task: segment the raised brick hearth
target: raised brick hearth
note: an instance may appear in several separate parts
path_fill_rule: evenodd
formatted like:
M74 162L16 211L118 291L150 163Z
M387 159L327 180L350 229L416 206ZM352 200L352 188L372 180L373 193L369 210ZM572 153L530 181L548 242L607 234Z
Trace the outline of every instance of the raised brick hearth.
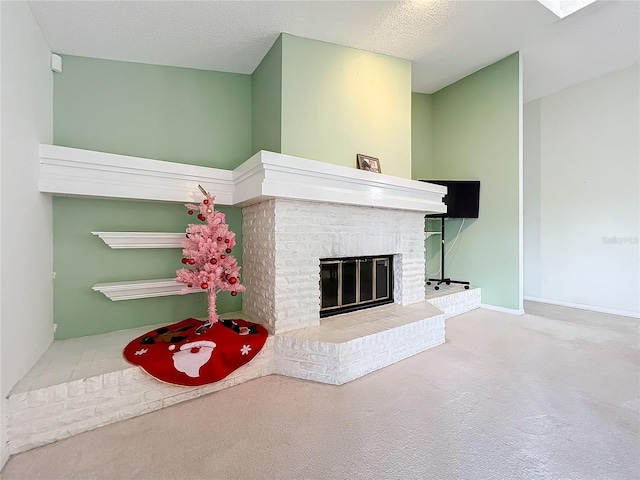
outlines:
M2 409L7 413L8 450L13 454L121 420L133 417L270 374L277 374L337 385L345 383L445 342L445 318L480 307L480 289L465 290L452 288L436 294L432 292L425 301L406 306L391 304L323 319L319 325L269 336L263 350L249 363L241 367L222 381L200 387L184 387L164 384L148 375L138 367L131 366L122 357L122 348L131 340L153 327L147 327L55 342L28 375L15 386ZM247 318L244 314L228 314Z
M122 360L122 347L153 326L84 338L56 341L27 376L16 385L2 409L7 412L8 450L13 454L110 423L135 416L266 375L277 374L340 385L445 342L445 318L481 306L479 289L454 292L436 300L437 306L425 299L424 214L445 212L444 187L261 150L233 171L228 171L54 146L42 145L40 191L54 194L192 203L198 194L197 184L216 194L218 204L243 207L243 282L247 288L243 301L243 311L231 315L263 324L271 333L261 353L220 382L200 387L182 387L163 384ZM394 303L330 317L320 321L320 259L329 257L393 255L394 269Z

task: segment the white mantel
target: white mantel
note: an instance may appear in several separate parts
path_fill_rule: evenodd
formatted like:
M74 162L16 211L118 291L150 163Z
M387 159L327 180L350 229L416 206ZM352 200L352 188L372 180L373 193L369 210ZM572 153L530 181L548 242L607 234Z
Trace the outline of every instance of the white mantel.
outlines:
M216 196L216 203L220 205L245 206L271 199L290 199L435 213L445 213L446 207L442 201L446 188L441 186L267 151L260 151L232 171L213 168L50 145L41 145L40 191L57 195L179 202L200 202L199 184Z

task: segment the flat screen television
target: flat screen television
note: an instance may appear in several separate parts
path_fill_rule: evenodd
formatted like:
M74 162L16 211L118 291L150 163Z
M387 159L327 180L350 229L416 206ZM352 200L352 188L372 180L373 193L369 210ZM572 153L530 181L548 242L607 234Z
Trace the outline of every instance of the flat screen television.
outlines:
M479 214L480 181L476 180L419 180L422 181L432 183L448 187L448 193L444 196L443 201L447 206L447 212L445 216L448 218L478 218Z

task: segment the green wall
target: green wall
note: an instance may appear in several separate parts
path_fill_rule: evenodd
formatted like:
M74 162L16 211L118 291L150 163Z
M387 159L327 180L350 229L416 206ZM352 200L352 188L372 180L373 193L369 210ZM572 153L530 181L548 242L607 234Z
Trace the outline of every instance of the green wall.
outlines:
M63 56L64 73L54 75L54 144L72 147L227 169L234 168L251 156L251 79L249 75L233 74L68 56ZM69 338L158 323L171 323L190 316L205 316L206 300L199 294L113 302L91 288L94 283L172 277L180 266L180 249L156 250L152 249L112 250L90 231L184 231L189 220L182 205L176 204L76 198L55 198L53 213L54 247L54 322L58 324L56 338ZM241 211L237 208L223 208L231 228L239 238L234 254L241 262ZM220 313L241 309L241 296L233 298L222 293L218 305Z
M433 111L432 107L433 101L433 96L429 94L417 93L412 93L411 100L411 167L412 179L418 180L431 178L432 173L433 151Z
M281 153L282 97L282 36L279 37L251 76L252 84L252 154L260 150L265 150Z
M71 56L63 56L63 73L54 75L54 143L58 145L232 170L251 155L251 76L191 69L104 60Z
M478 179L482 181L480 219L467 221L461 237L447 260L447 275L482 286L484 303L519 309L519 62L517 53L434 94L410 94L410 61L282 34L252 76L65 56L63 73L54 75L54 144L232 170L261 148L355 168L357 152L380 158L383 173L407 178ZM169 277L180 267L180 250L111 250L90 231L183 231L189 220L180 204L73 198L54 199L54 320L58 325L57 338L74 337L157 323L170 323L189 316L204 316L207 308L203 294L113 302L90 288L96 283ZM231 228L241 240L241 210L224 207ZM226 312L240 309L241 299L220 294L219 311ZM448 224L448 245L461 223L451 220ZM242 253L240 244L234 253L241 262ZM428 266L437 268L433 257ZM432 245L428 255L436 255Z
M58 325L55 337L61 339L101 333L151 324L171 323L190 317L207 317L207 300L204 293L113 302L101 293L93 291L91 287L98 283L175 277L176 270L181 267L181 249L110 249L99 237L92 235L91 231L139 231L182 232L193 218L187 215L185 207L179 204L117 200L82 199L55 197L53 203L54 269L56 276L54 283L54 320ZM238 244L233 253L241 263L242 222L241 210L230 207L216 207L224 213L231 230L235 232ZM220 292L217 302L218 311L225 312L241 310L241 297L231 297L228 292Z
M282 41L282 134L281 149L283 153L350 167L356 167L356 154L360 153L379 158L383 173L411 179L411 61L283 34Z
M446 276L460 280L468 280L482 288L482 303L517 310L521 309L520 260L521 256L519 227L520 209L519 193L520 177L520 120L521 104L519 95L520 83L519 55L514 54L433 94L433 177L440 179L477 179L481 181L480 213L478 219L466 220L457 244L446 260ZM460 228L462 220L447 220L447 249Z
M412 179L416 180L433 178L433 95L413 92L412 97L411 120L412 142ZM440 235L434 235L425 239L426 268L427 278L439 278L440 256ZM440 231L439 220L428 220L424 228L428 231Z

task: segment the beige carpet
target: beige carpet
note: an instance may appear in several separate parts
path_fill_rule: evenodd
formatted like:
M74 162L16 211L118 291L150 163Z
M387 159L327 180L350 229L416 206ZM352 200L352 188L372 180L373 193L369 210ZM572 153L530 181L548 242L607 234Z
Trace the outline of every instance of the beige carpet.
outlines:
M336 387L273 375L137 418L91 431L11 458L2 473L2 479L339 479L636 479L640 478L639 355L638 320L529 305L527 310L536 312L520 317L481 309L447 320L447 343L343 386Z

